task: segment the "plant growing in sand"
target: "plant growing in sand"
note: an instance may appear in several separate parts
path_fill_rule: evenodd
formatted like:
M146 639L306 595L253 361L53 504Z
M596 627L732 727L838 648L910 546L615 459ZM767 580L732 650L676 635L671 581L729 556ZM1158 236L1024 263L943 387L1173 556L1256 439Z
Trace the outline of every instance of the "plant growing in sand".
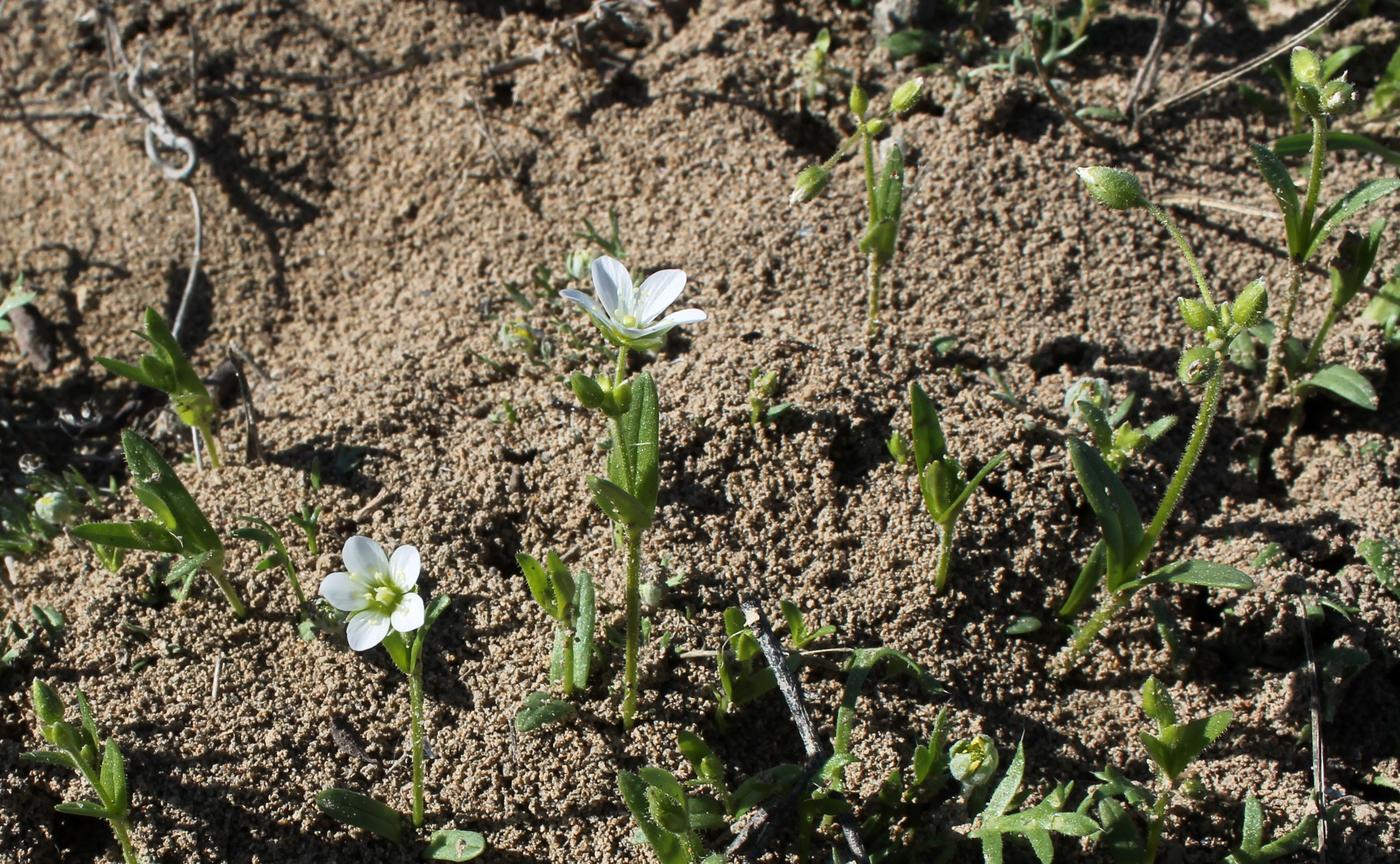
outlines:
M872 110L869 95L856 83L852 87L848 104L858 130L842 142L832 156L824 162L804 168L797 176L790 200L793 204L811 201L825 189L837 165L859 149L862 155L866 193L866 227L859 244L859 250L867 261L867 309L870 334L874 334L878 328L882 274L892 262L895 254L903 201L904 155L898 144L890 141L887 154L877 163L876 141L899 115L906 114L918 104L923 86L923 78L915 78L904 83L891 94L888 107L878 111Z
M282 537L275 527L265 520L253 515L242 515L237 517L242 526L230 532L235 537L256 543L263 558L255 567L256 573L276 568L281 569L287 578L295 599L298 616L298 632L308 641L314 636L315 616L302 587L297 571Z
M1254 795L1247 795L1244 805L1241 829L1241 841L1224 860L1224 864L1265 864L1311 847L1316 831L1316 817L1311 814L1304 817L1293 827L1280 836L1266 842L1264 838L1264 822L1262 805Z
M45 682L37 678L33 682L31 693L33 709L40 725L40 734L54 749L24 753L23 758L30 762L75 770L82 774L92 788L97 800L82 800L60 803L54 807L59 813L107 820L117 838L125 864L137 864L138 859L130 837L130 795L122 752L113 738L100 739L87 698L80 689L76 692L81 724L76 727L65 719L66 707L59 695Z
M960 462L948 455L946 443L935 404L916 382L910 385L913 451L920 492L927 511L939 530L939 554L934 577L934 592L941 593L946 587L950 570L956 523L971 496L988 476L1006 460L1008 454L1004 451L983 465L969 481Z
M570 574L568 567L555 552L549 551L544 563L525 553L517 554L516 559L525 576L532 598L555 622L549 674L550 683L557 684L566 699L587 687L594 660L594 635L596 616L595 592L591 576L586 572L580 572L577 577ZM549 697L545 692L531 693L514 720L517 731L526 732L574 714L572 705Z
M749 424L756 429L776 423L782 416L792 410L795 406L790 402L772 402L780 388L780 380L777 371L754 368L749 374Z
M1025 769L1024 744L1018 743L1015 755L1002 778L987 799L985 805L975 818L968 836L980 840L985 864L1002 864L1006 837L1020 836L1028 842L1041 864L1052 864L1054 853L1052 834L1074 837L1087 837L1098 833L1100 826L1084 813L1063 810L1073 789L1073 783L1060 783L1037 804L1026 808L1020 791Z
M1158 440L1177 424L1176 416L1162 417L1145 427L1135 427L1128 419L1136 402L1136 394L1130 391L1121 402L1114 403L1108 382L1101 378L1084 377L1077 380L1067 388L1064 399L1064 409L1071 419L1082 424L1090 434L1090 440L1112 470L1117 474L1136 455Z
M212 429L215 413L215 406L203 382L189 362L162 316L150 307L145 313L145 333L138 334L151 346L151 350L135 364L104 357L97 358L97 362L113 373L167 394L177 415L203 442L209 454L211 467L220 467L220 454ZM196 456L199 449L196 439Z
M421 569L421 556L414 546L399 546L390 557L376 541L358 534L346 541L341 554L347 570L333 573L322 579L318 593L337 609L347 613L347 642L354 651L363 652L382 645L396 667L409 678L410 693L412 768L412 819L414 828L421 828L424 820L424 761L422 653L428 631L450 602L449 596L441 595L427 605L416 588ZM347 790L327 789L316 800L329 815L381 835L386 819L371 820L373 827L344 817L355 812L345 803L363 798Z
M177 560L170 572L170 581L182 583L176 598L184 599L195 576L200 570L209 572L237 617L246 617L247 610L239 594L224 572L224 545L175 472L150 443L129 430L122 433L122 443L133 493L156 518L126 523L86 523L72 528L73 534L93 544L94 548L151 551L175 556Z
M32 302L37 295L33 292L24 290L24 282L22 274L16 278L7 295L0 299L0 334L11 332L14 327L7 318L11 312Z
M1174 562L1143 575L1143 568L1176 508L1202 452L1221 403L1227 349L1231 341L1261 319L1267 300L1263 284L1257 281L1244 288L1234 302L1216 302L1194 254L1170 215L1147 199L1134 175L1106 167L1080 168L1078 173L1092 195L1105 205L1117 210L1146 209L1167 229L1177 243L1198 286L1200 298L1181 298L1178 306L1189 328L1200 336L1201 343L1182 351L1177 373L1186 385L1205 388L1186 448L1151 521L1145 527L1130 493L1097 448L1077 438L1070 438L1069 449L1077 480L1098 520L1102 534L1067 599L1065 607L1074 612L1083 607L1102 583L1104 596L1097 611L1078 629L1057 664L1063 674L1075 668L1106 625L1123 609L1138 590L1152 584L1175 583L1248 591L1254 582L1235 567L1193 559Z
M640 641L640 578L643 535L654 519L659 483L659 411L657 389L651 374L644 372L628 380L628 352L659 350L670 330L679 325L705 321L705 313L697 309L686 309L661 316L679 297L687 281L684 271L667 269L653 274L636 288L627 269L613 257L601 256L591 263L595 297L574 289L563 290L560 296L581 306L609 342L618 348L614 374L592 377L578 372L571 378L571 387L584 408L600 411L609 419L612 435L607 457L607 477L594 476L587 481L595 503L614 524L614 539L624 551L626 634L622 720L627 729L633 725L638 699L638 657Z
M1282 212L1290 273L1282 319L1273 331L1259 409L1261 413L1268 408L1279 388L1286 382L1295 407L1311 392L1324 389L1363 408L1375 409L1375 391L1362 375L1340 363L1319 368L1320 349L1339 313L1355 297L1374 261L1384 222L1374 222L1366 238L1355 236L1344 240L1333 273L1329 311L1317 332L1307 345L1293 336L1293 326L1307 264L1345 222L1378 200L1400 190L1400 179L1386 178L1365 182L1318 212L1328 141L1328 117L1351 110L1357 101L1354 89L1343 77L1330 77L1314 52L1298 46L1289 58L1294 86L1289 98L1306 116L1312 132L1311 156L1302 199L1290 171L1272 149L1255 144L1254 157Z

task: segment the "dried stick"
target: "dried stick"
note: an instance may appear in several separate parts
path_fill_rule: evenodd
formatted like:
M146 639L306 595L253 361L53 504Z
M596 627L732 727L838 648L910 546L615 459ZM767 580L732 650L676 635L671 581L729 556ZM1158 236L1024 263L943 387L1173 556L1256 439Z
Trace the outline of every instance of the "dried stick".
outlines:
M1322 721L1317 664L1310 633L1306 608L1300 600L1295 600L1300 621L1309 673L1309 703L1313 780L1313 804L1316 812L1317 830L1316 848L1318 864L1327 864L1326 845L1328 833L1328 820L1325 801L1325 756L1321 726Z
M1158 17L1156 31L1148 52L1135 78L1121 112L1125 116L1132 117L1134 127L1137 120L1135 112L1138 101L1145 92L1149 92L1155 84L1160 59L1171 24L1179 12L1185 0L1164 0Z
M1155 199L1160 205L1186 209L1191 208L1209 208L1267 220L1281 220L1282 216L1276 209L1272 210L1239 204L1221 199L1189 194L1177 194Z
M744 614L746 625L751 628L768 664L774 673L777 685L797 729L810 765L813 761L821 765L830 755L818 734L804 702L800 684L787 667L786 654L778 642L760 608L750 600L741 599L740 608ZM856 863L867 864L869 860L853 816L848 811L837 819L847 846Z

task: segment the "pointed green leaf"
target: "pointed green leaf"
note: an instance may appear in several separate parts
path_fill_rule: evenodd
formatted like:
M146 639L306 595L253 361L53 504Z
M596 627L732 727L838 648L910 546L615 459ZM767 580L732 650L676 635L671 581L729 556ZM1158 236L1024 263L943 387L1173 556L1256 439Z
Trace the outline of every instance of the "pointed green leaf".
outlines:
M990 796L981 816L984 820L989 816L1000 816L1005 814L1021 784L1024 772L1025 758L1023 742L1018 742L1016 753L1001 780Z
M1093 596L1102 580L1105 568L1106 544L1101 538L1095 545L1086 559L1070 592L1057 614L1060 619L1066 620L1078 614Z
M1392 178L1371 180L1357 187L1332 204L1318 218L1312 230L1313 236L1302 260L1309 260L1337 228L1361 211L1376 201L1400 190L1400 179Z
M1334 364L1322 368L1308 378L1299 387L1303 389L1319 389L1327 391L1366 410L1376 410L1378 406L1378 397L1370 382L1358 372L1340 364Z
M177 531L187 542L198 550L216 550L222 558L222 543L204 515L174 471L150 443L129 430L122 433L123 450L133 481L148 485L165 503L178 526Z
M1295 257L1302 251L1302 244L1306 238L1302 237L1299 230L1301 215L1301 205L1296 186L1290 171L1272 150L1256 144L1252 146L1256 162L1283 214L1290 253Z
M643 509L643 505L633 496L610 480L594 476L587 481L595 503L612 521L631 527L644 527L648 517Z
M521 552L516 554L516 560L525 576L530 593L537 604L553 618L554 612L554 601L551 583L543 567L538 560L525 553Z
M74 535L93 544L124 549L146 550L171 554L179 554L183 547L180 539L156 522L143 521L131 523L88 523L76 526L71 530Z
M108 819L110 814L97 802L84 800L75 802L65 802L55 805L54 809L58 812L70 815L81 816L98 819Z
M1255 583L1247 574L1232 566L1196 559L1191 559L1172 563L1157 570L1145 577L1125 585L1125 589L1132 590L1148 585L1167 582L1245 591L1253 589Z
M618 786L624 801L633 818L661 864L691 864L691 859L682 838L658 825L651 817L647 797L647 784L637 775L622 770L617 777Z
M649 525L655 512L659 486L659 404L656 386L650 374L644 372L638 376L633 389L629 415L636 411L637 417L636 460L634 483L629 489L641 507L643 517L634 524L643 529Z
M401 817L398 812L370 797L342 788L328 788L317 795L315 801L321 811L339 822L360 828L387 840L398 842L402 839Z
M1009 456L1008 451L1003 451L983 466L963 487L948 509L948 514L954 518L959 514L971 496L990 474L1006 461Z
M133 381L139 384L156 389L162 389L160 379L149 374L139 366L112 358L98 357L96 361L110 372Z
M1140 515L1130 494L1096 449L1075 438L1071 438L1069 443L1071 459L1078 481L1099 521L1107 548L1106 567L1111 589L1117 590L1120 586L1112 584L1118 569L1126 566L1132 560L1143 537L1143 529Z
M914 447L916 468L921 476L927 465L946 456L946 443L936 406L931 399L917 383L910 383L910 400L913 429L912 435Z
M112 738L107 738L100 770L100 781L112 803L114 815L125 815L129 810L129 793L124 760L119 748Z
M544 726L564 721L576 715L576 709L573 704L554 698L543 692L531 692L514 717L514 727L517 732L523 734L531 732Z
M480 856L487 849L484 837L479 832L443 829L434 832L430 837L423 855L425 860L457 862L470 861Z
M1251 857L1256 856L1262 845L1263 827L1262 808L1258 799L1251 794L1246 797L1243 816L1241 849Z
M30 751L20 754L21 761L69 769L77 769L71 758L67 753L56 751Z
M586 688L590 672L593 650L596 613L595 591L591 576L586 572L581 572L576 581L576 588L573 604L574 611L573 630L573 678L576 688Z

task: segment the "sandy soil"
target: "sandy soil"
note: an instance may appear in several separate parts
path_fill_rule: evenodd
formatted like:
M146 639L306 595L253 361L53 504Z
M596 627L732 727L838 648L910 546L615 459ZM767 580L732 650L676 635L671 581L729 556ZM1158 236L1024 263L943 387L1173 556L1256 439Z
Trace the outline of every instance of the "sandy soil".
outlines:
M1106 212L1081 192L1073 166L1130 163L1156 194L1197 194L1271 208L1245 148L1282 132L1224 92L1154 119L1136 149L1110 154L1085 143L1027 79L985 78L961 94L942 78L904 128L913 186L882 337L864 339L863 265L854 253L861 187L849 165L817 203L789 208L790 177L839 140L839 103L797 110L794 64L821 25L837 34L836 60L882 88L899 83L859 10L819 2L671 4L648 20L653 39L604 78L559 56L481 85L480 70L543 44L579 7L578 3L152 3L119 10L128 46L146 45L167 114L196 141L204 237L194 363L211 371L234 345L267 371L252 380L266 462L249 464L234 410L219 429L232 463L222 471L182 474L217 526L251 511L295 534L286 516L307 499L325 505L320 557L293 550L309 584L339 566L339 546L355 532L422 550L427 590L453 596L427 661L430 824L485 832L492 861L640 861L614 773L648 763L680 768L675 731L698 729L739 774L802 755L775 698L743 709L724 733L711 725L713 664L646 653L645 720L631 736L618 729L611 667L570 724L518 737L509 722L527 692L545 688L550 625L530 600L512 556L555 547L599 577L606 624L620 624L621 588L607 529L581 482L601 464L602 425L577 409L561 377L595 358L565 351L541 363L499 341L502 325L520 320L556 334L550 311L521 312L504 290L543 263L558 269L580 223L616 208L633 272L680 266L709 321L678 334L651 364L663 402L663 490L648 550L649 578L686 577L654 619L686 652L719 647L722 611L744 591L772 608L788 597L839 630L831 646L889 645L909 653L949 686L958 734L989 732L1007 749L1023 735L1035 790L1115 764L1146 782L1137 691L1149 673L1163 677L1186 712L1235 711L1236 725L1201 761L1204 801L1175 809L1163 861L1217 862L1235 840L1242 796L1259 795L1274 822L1303 815L1309 790L1308 683L1295 599L1333 593L1360 611L1313 628L1317 644L1362 647L1372 656L1326 727L1329 790L1341 803L1329 843L1333 861L1381 862L1400 844L1400 805L1367 781L1400 775L1400 605L1351 553L1357 539L1400 534L1397 390L1375 329L1344 320L1328 351L1369 371L1382 396L1376 415L1313 403L1291 463L1254 472L1249 457L1278 436L1250 418L1251 379L1231 373L1222 419L1164 548L1250 569L1260 586L1244 597L1195 589L1143 594L1109 634L1091 671L1066 683L1043 674L1060 642L1004 635L1018 615L1049 617L1097 533L1066 460L1063 388L1087 373L1139 394L1144 418L1195 410L1174 366L1186 333L1173 308L1191 281L1168 239L1145 218ZM61 537L47 554L17 562L15 604L53 603L70 621L64 637L0 679L0 862L116 861L105 833L51 810L77 783L17 761L37 743L27 697L31 674L83 688L128 753L138 844L154 862L399 862L410 854L356 837L319 814L311 799L332 783L406 803L407 684L380 656L356 657L336 639L297 640L288 590L276 574L255 574L252 544L231 545L231 569L256 613L235 623L209 583L186 602L152 609L135 601L150 562L138 555L113 576L80 543ZM0 339L0 374L15 422L0 446L8 484L23 453L103 477L116 468L114 435L129 420L182 455L189 442L91 358L135 355L142 307L174 308L190 262L187 194L146 162L138 124L106 119L12 121L15 100L34 113L100 107L106 64L102 41L73 4L9 3L0 18L7 95L0 130L6 273L25 272L58 339L58 367L42 376ZM954 453L972 463L1011 453L962 519L951 592L930 593L937 539L912 481L884 452L891 430L907 428L906 386L917 379L938 400ZM1261 276L1282 290L1279 222L1204 208L1178 212L1222 294ZM865 795L929 727L938 705L893 681L867 690L852 782ZM1262 26L1234 17L1172 42L1160 90L1167 94L1242 60L1300 26L1278 9ZM1113 10L1103 43L1064 74L1082 101L1114 101L1128 85L1152 32L1142 5ZM777 369L794 412L764 431L747 425L747 371ZM1155 500L1186 437L1187 421L1125 473L1140 501ZM1156 635L1150 599L1175 612L1191 653L1182 672ZM806 679L818 722L830 733L840 676L814 667ZM1350 154L1339 159L1332 190L1387 169ZM1311 279L1301 325L1310 332L1322 316L1326 281ZM304 472L354 454L312 495ZM995 400L991 372L1001 374L1024 406ZM1284 553L1266 569L1249 563L1271 542ZM1061 839L1065 861L1091 858Z

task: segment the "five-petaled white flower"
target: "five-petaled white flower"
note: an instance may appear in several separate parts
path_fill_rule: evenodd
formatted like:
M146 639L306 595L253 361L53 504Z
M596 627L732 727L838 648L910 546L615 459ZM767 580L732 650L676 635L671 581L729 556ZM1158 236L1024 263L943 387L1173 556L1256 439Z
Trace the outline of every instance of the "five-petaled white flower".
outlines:
M421 626L424 620L424 602L415 589L422 562L418 550L412 546L399 546L389 558L378 543L366 537L357 535L346 541L342 555L347 572L335 572L324 578L318 592L339 610L353 613L348 617L347 634L350 647L357 651L365 651L381 643L392 629L401 633L409 633Z
M622 263L608 256L600 256L590 264L597 300L578 290L568 289L561 292L561 296L578 304L586 310L609 341L618 346L645 350L659 348L665 333L677 325L706 321L706 314L698 309L683 309L656 320L679 296L686 284L686 273L675 269L658 271L647 278L639 288L634 288L629 272Z

